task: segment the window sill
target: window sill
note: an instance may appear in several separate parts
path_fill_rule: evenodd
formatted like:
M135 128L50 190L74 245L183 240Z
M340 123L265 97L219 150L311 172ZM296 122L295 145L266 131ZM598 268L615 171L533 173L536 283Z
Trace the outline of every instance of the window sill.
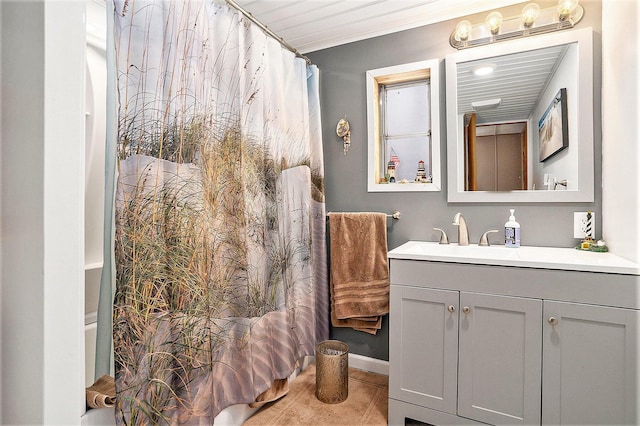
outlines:
M376 184L370 183L368 186L368 192L436 192L441 190L440 185L433 183L421 183L410 182L406 183L398 183L380 184Z

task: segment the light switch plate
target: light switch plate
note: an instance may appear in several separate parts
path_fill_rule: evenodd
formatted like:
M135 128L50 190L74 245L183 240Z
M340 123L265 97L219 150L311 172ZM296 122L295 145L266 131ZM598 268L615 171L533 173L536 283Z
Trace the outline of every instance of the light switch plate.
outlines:
M574 238L581 239L588 237L595 239L595 213L591 212L574 212Z

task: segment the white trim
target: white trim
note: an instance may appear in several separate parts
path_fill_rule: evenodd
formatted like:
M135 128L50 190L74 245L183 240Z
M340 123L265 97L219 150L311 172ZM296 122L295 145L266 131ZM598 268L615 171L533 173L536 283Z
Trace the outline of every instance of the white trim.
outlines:
M43 282L28 285L42 285L40 292L41 300L34 300L33 305L41 307L45 321L42 327L42 344L43 376L39 378L44 398L32 405L22 400L19 407L11 407L17 411L42 410L42 424L77 424L86 409L85 385L84 270L85 100L86 31L85 26L86 10L84 2L66 1L41 2L44 8L43 36L44 50L43 63L34 64L34 68L42 70L44 81L44 93L37 93L44 107L42 145L44 164L40 164L44 170L42 186L44 239L42 247L43 259ZM38 269L39 265L28 265L26 259L24 264ZM29 360L25 357L24 362L31 363L38 359Z
M384 375L389 375L389 362L382 360L361 355L349 353L349 367Z
M441 187L440 118L440 62L440 58L414 62L366 71L367 117L368 151L368 162L367 185L368 192L413 192L440 191ZM416 71L430 69L430 94L431 134L431 173L432 183L378 184L378 171L380 164L380 159L383 155L380 151L380 138L378 124L376 96L379 84L377 78Z

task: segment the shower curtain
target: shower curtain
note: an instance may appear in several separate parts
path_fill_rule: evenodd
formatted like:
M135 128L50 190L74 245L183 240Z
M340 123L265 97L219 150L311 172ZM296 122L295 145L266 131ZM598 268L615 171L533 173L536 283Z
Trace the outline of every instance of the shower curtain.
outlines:
M212 0L116 0L114 14L115 57L117 68L117 157L118 177L115 198L115 242L116 288L113 316L117 401L116 418L122 424L212 424L215 416L228 405L251 402L277 380L290 376L300 358L314 354L315 343L328 338L328 296L326 265L323 171L317 69L289 52L236 11Z

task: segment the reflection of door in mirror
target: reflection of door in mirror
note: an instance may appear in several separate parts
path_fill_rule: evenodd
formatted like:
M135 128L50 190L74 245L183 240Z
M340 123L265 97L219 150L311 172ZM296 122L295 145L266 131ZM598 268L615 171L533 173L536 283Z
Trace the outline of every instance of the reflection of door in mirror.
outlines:
M464 115L464 134L465 142L464 146L465 152L465 191L477 191L477 173L475 168L476 160L476 113L468 113Z
M465 144L467 168L467 190L476 191L506 191L527 189L528 184L527 155L527 131L526 122L505 123L475 126L474 114L470 114L469 120L464 119L470 123L465 127L465 133L468 137Z

